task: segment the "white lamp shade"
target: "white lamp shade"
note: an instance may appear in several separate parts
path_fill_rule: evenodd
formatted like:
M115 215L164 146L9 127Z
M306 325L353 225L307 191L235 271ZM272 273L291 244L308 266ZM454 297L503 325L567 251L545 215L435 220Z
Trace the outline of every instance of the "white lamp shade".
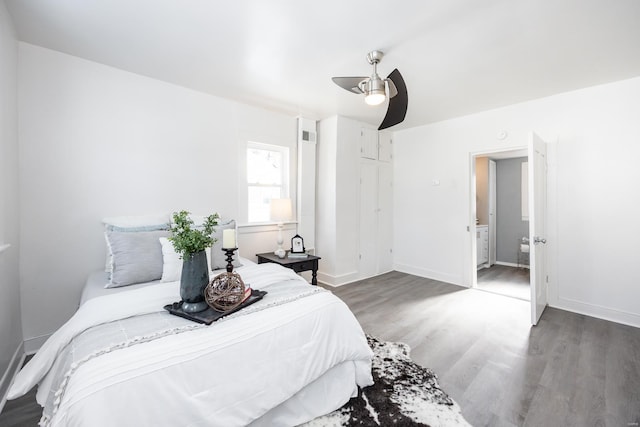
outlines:
M291 220L292 214L292 206L291 199L285 198L280 199L271 199L270 206L270 217L272 221L281 222L287 221Z

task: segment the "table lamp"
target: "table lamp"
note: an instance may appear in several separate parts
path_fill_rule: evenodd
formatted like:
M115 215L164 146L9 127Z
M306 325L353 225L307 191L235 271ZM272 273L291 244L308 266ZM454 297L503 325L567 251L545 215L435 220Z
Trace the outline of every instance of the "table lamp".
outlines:
M270 206L270 217L272 221L277 222L278 228L278 235L277 240L278 248L273 253L280 258L284 258L286 254L285 250L282 247L283 241L282 230L285 221L290 221L292 216L292 206L291 199L285 198L278 199L271 199Z

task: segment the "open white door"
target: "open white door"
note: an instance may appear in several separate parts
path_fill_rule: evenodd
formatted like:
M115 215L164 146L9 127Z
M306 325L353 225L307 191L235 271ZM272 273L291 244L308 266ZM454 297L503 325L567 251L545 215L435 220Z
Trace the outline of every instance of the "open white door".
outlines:
M546 143L531 131L528 149L528 161L529 223L530 249L531 318L532 325L536 325L548 303L546 257L546 210L547 188L546 184L547 172L547 166Z

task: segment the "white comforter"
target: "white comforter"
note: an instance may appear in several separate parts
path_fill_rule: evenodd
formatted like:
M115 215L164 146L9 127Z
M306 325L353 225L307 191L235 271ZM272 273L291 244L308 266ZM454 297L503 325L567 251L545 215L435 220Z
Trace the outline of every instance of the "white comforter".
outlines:
M138 425L169 426L234 426L247 425L287 400L332 369L347 366L348 378L342 378L354 394L358 387L372 384L370 366L372 354L357 320L343 302L329 292L317 292L292 271L273 264L261 264L242 270L243 280L255 289L275 291L277 286L301 286L300 297L285 303L269 300L270 294L252 306L209 326L198 326L135 345L113 343L114 351L97 348L93 356L81 364L74 365L61 385L54 382L56 358L75 336L94 326L139 315L161 311L163 306L179 299L179 283L171 282L93 299L86 302L70 320L52 336L17 376L9 392L10 399L22 396L39 382L38 401L42 406L50 392L58 392L55 414L44 421L51 426L88 426L97 427ZM242 315L242 311L255 307L254 312ZM140 337L132 337L133 344Z

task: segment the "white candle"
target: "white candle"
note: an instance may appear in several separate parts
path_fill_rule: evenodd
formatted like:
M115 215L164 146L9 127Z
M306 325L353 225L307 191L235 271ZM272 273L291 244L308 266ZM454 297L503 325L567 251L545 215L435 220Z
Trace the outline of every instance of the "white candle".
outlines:
M223 230L223 237L222 248L225 249L232 249L236 248L236 241L235 230L233 229L227 229Z

